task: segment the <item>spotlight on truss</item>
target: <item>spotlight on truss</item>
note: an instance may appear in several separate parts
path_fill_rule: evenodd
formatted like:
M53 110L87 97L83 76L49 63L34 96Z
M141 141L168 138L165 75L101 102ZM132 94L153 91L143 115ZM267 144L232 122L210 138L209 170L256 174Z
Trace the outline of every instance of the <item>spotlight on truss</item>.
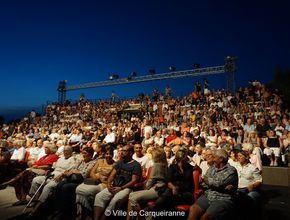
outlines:
M119 77L119 75L115 74L111 74L113 75L110 75L109 79L112 80L120 78Z
M176 67L172 66L170 66L169 69L171 71L175 71L176 69Z

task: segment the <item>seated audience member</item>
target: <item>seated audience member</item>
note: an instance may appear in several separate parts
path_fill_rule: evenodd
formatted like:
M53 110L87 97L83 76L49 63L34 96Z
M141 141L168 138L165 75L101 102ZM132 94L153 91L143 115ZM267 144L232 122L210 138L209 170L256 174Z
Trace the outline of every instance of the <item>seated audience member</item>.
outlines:
M4 140L1 140L0 143L0 183L1 183L9 178L9 172L7 168L8 168L11 155L8 148L8 142Z
M134 153L132 157L133 160L135 160L140 163L142 171L142 177L145 178L146 178L147 170L152 166L151 159L149 158L145 155L143 155L142 148L141 144L135 144L134 147Z
M165 152L161 149L157 149L153 151L153 163L154 163L151 169L150 176L150 177L146 183L145 190L138 191L130 193L129 197L128 206L128 213L132 210L137 211L139 211L148 201L155 200L158 198L161 193L163 193L166 188L167 170L167 161ZM131 216L127 215L127 219L131 219Z
M157 131L155 136L153 140L154 141L154 145L157 147L162 147L164 144L164 139L161 135L161 131Z
M43 152L43 155L39 157L39 155L42 150L42 145L43 143L41 139L39 140L38 140L34 146L30 147L28 160L27 164L29 167L34 164L34 162L41 158L41 157L45 155L45 152Z
M234 143L232 138L230 137L229 132L225 129L223 129L220 136L218 138L218 146L219 148L223 148L224 145L228 145L228 144L232 146L233 146Z
M90 173L90 177L86 182L86 180L76 188L76 202L79 206L78 211L81 215L81 219L85 219L89 215L92 210L93 205L95 196L97 193L101 191L107 187L108 176L109 176L113 168L113 162L114 164L113 155L113 148L109 147L107 147L105 151L105 156L106 157L97 159L95 164Z
M0 165L3 164L7 164L9 161L11 156L8 150L8 142L3 140L3 142L1 139L0 144Z
M237 155L238 163L234 166L237 170L239 179L238 188L238 192L243 195L248 195L246 196L250 197L253 202L253 204L252 205L257 203L260 196L259 190L262 184L262 177L260 173L258 168L251 164L249 160L249 153L244 151L241 151L237 153ZM250 204L249 207L251 206Z
M55 155L56 150L55 146L51 144L47 144L45 148L46 155L34 163L32 167L25 170L10 180L0 185L0 189L4 189L9 185L14 187L15 189L16 196L19 201L13 204L14 206L17 205L22 205L27 203L26 197L29 193L29 189L30 189L33 178L37 176L38 175L45 175L48 169L49 170L53 163L57 161L59 156Z
M232 166L234 166L236 162L236 156L232 149L232 146L228 144L224 145L222 149L223 149L227 152L228 156L228 163Z
M201 162L200 166L199 166L201 170L201 177L202 179L205 175L207 171L210 167L214 166L214 154L216 150L215 146L210 148L205 148L203 151L203 156L205 159L205 160Z
M238 187L238 175L236 169L227 163L228 156L225 150L220 149L215 152L214 159L214 167L208 170L206 174L203 179L204 183L208 186L208 190L199 198L191 208L188 218L189 220L202 219L230 219L231 212L235 206L234 200L234 196L236 191Z
M207 135L205 139L206 143L206 147L215 147L217 146L218 138L216 134L215 135L215 131L214 129L210 129L209 132L209 134Z
M75 192L78 185L82 183L84 179L88 177L94 165L95 161L92 160L94 152L93 148L89 147L85 147L81 152L83 158L76 168L70 170L63 173L63 177L59 183L56 187L55 198L55 202L57 208L66 219L76 219L76 204L75 202L76 198L76 194ZM80 176L76 179L71 179L73 174L74 175Z
M41 206L48 198L59 182L63 177L65 171L73 169L76 165L77 161L76 160L72 155L73 151L71 146L65 146L64 151L64 156L59 158L55 164L53 165L54 170L51 174L52 178L48 179L44 176L39 176L35 177L32 181L31 187L29 191L29 195L34 195L42 183L46 180L45 184L44 182L44 187L38 199L34 208L30 214L32 216L34 216ZM57 150L55 146L55 151Z
M271 162L270 161L270 166L278 166L278 159L280 156L281 149L283 145L282 142L276 134L277 133L273 130L271 130L268 132L268 136L264 141L264 154L266 154L269 158Z
M169 130L169 135L167 136L165 141L166 145L176 138L176 133L174 129L172 128L170 129Z
M121 160L115 163L113 170L110 175L108 179L108 187L96 195L95 200L94 207L95 205L94 212L94 219L98 220L102 218L105 218L104 213L105 210L117 210L127 201L128 197L134 186L138 182L142 175L141 167L139 163L131 158L134 152L134 147L126 145L122 148L121 155Z
M103 143L107 144L110 143L115 143L116 137L116 136L112 129L110 128L108 128L107 131L107 133L103 141Z
M64 152L63 154L64 148L65 144L64 146L64 141L62 140L58 140L56 143L56 145L58 149L57 150L56 155L61 156L63 156Z
M239 127L241 128L238 128L237 132L237 136L234 139L234 148L232 149L236 150L240 150L242 149L242 145L244 141L244 132L243 128Z
M244 143L242 146L242 150L248 152L250 157L249 159L250 163L254 165L255 167L259 169L260 172L262 172L262 153L263 153L260 147L256 146L255 148L251 143Z
M168 175L167 182L168 180L167 188L159 197L156 201L153 207L148 208L150 209L155 210L169 209L173 209L176 205L183 204L192 204L194 201L194 192L193 173L194 167L190 165L190 161L187 154L187 150L184 148L180 148L176 153L175 158L173 162L169 167L168 171Z
M153 145L154 139L153 141L153 137L151 137L151 133L149 132L148 131L145 135L145 137L142 142L141 144L143 149L147 149L148 147Z
M164 148L163 148L166 155L168 166L169 164L170 161L171 163L171 158L173 153L171 149L172 148L168 146L164 146Z
M18 139L13 142L15 149L12 154L10 158L10 163L9 167L13 169L12 170L16 168L21 168L19 169L24 170L27 166L26 162L24 161L26 153L25 144L26 146L26 142L27 141Z
M76 129L78 128L74 129L72 134L71 135L68 140L68 144L71 146L72 146L74 152L75 152L79 153L80 151L82 136L83 138L82 129L80 128Z
M250 132L248 137L245 142L248 143L252 144L254 148L259 147L261 147L261 141L259 137L258 136L256 131L251 131L253 132Z
M177 145L186 145L186 146L190 144L185 140L181 138L181 133L178 131L176 131L176 138L174 139L168 143L166 144L171 147Z
M202 156L202 152L204 148L204 143L200 142L202 143L198 143L195 147L195 151L194 149L195 153L194 155L191 159L192 161L192 165L196 166L194 165L200 166L200 164L203 160Z
M105 150L106 146L110 146L105 144L101 144L97 141L94 141L92 144L92 148L94 149L94 153L93 158L96 159L104 159Z

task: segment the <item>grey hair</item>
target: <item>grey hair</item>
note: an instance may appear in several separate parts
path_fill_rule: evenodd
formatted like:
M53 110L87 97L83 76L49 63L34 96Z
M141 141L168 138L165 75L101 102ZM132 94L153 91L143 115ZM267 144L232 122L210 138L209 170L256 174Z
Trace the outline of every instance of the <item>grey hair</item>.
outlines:
M218 147L213 146L209 146L204 148L207 152L209 150L213 152L214 154L216 152L217 148Z
M217 151L216 149L215 155L223 159L223 162L226 164L228 161L228 156L227 152L223 149L218 149Z

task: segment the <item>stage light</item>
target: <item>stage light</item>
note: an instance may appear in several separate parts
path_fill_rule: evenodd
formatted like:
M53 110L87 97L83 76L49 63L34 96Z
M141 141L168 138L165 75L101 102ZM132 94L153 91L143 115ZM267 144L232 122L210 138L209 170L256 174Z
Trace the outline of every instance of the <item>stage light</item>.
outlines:
M171 71L175 71L176 69L176 67L172 66L170 66L169 69Z
M119 75L115 74L111 74L113 75L110 75L109 79L112 80L120 78L119 77Z

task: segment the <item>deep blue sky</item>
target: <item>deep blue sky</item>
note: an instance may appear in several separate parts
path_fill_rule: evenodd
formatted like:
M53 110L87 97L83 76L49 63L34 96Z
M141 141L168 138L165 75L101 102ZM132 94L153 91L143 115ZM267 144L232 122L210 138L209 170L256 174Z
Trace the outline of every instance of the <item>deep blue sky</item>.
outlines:
M290 26L289 1L229 1L141 0L108 0L104 1L94 0L0 0L0 69L1 77L0 96L1 100L0 113L7 109L40 106L48 101L57 101L57 87L59 80L67 79L69 85L106 80L111 73L116 73L125 78L134 70L140 75L146 74L149 69L155 68L157 72L166 72L169 65L175 65L178 70L191 69L194 63L199 63L204 67L224 64L224 56L233 55L238 57L237 85L246 86L248 79L257 79L263 82L269 82L276 67L289 68L290 54ZM66 96L71 99L77 99L82 92L88 98L97 98L110 97L111 91L115 90L118 96L130 96L135 95L142 91L149 92L156 86L162 90L168 83L176 94L186 94L192 90L196 78L183 79L114 87L90 89L70 92ZM224 77L208 77L211 87L219 88L226 86Z

